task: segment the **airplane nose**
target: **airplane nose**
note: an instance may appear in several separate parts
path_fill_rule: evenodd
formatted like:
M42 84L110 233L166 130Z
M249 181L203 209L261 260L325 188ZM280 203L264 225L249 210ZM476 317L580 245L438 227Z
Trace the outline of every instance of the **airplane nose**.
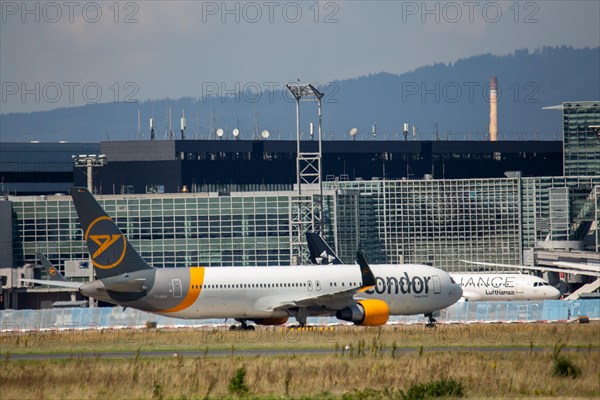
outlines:
M455 291L457 300L461 298L463 295L463 290L461 286L457 284L455 284Z
M461 298L463 294L463 290L461 286L457 284L452 284L450 290L449 294L453 302L457 301Z
M550 294L556 299L559 299L562 294L559 289L552 287L552 290Z

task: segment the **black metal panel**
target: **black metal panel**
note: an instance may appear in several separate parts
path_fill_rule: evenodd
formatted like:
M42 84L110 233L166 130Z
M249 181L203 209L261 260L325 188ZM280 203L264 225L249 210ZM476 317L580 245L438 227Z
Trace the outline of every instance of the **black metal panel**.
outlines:
M288 185L296 183L296 142L292 140L195 140L102 142L100 152L107 154L108 164L104 167L94 169L94 187L103 193L121 193L125 186L132 186L135 193L145 193L147 185L163 185L166 192L177 192L184 185L276 184ZM323 141L322 175L324 180L344 175L349 179L370 179L374 177L387 179L422 178L428 173L437 178L491 178L504 177L504 172L519 170L526 176L559 176L562 172L562 143L545 141L347 141ZM40 161L36 154L50 154L59 149L67 150L63 158L68 168L42 174L39 168L27 168L27 172L5 167L5 185L10 181L19 181L11 184L33 185L42 181L49 183L63 181L72 172L75 185L86 185L86 176L81 169L72 170L71 153L78 148L89 150L99 145L81 144L61 148L59 144L41 144L15 144L10 151L4 144L3 154L14 158L13 150L24 156L18 161L35 164ZM301 152L318 152L318 141L301 141Z
M157 161L161 160L166 161L175 159L176 151L176 146L175 141L168 141L162 140L160 141L123 141L101 142L101 152L107 156L108 162L115 161Z
M191 185L217 184L221 185L228 184L292 184L296 182L295 165L295 160L253 160L218 160L184 161L182 164L182 183L191 187Z
M0 192L21 195L49 194L59 192L65 193L74 182L74 165L72 156L82 154L98 154L101 146L97 143L0 143Z
M295 156L297 145L296 141L290 140L232 140L191 140L102 142L102 152L106 154L109 161L136 161L157 159L168 160L178 157L180 153L248 153L259 154L264 152L269 153L287 153ZM518 153L522 152L531 153L562 153L562 141L556 141L419 141L322 141L322 147L323 155L332 154L375 153L417 154L472 153ZM301 141L301 152L318 152L318 141Z
M175 151L180 152L251 152L254 141L242 140L225 140L180 140L174 141L175 145Z
M0 268L10 268L14 267L13 246L13 227L12 208L12 204L10 201L0 200Z
M489 153L498 152L517 153L521 152L532 153L562 153L562 141L498 141L494 142L488 141L433 141L432 144L432 152L441 154L444 153Z
M182 186L182 176L181 161L175 160L170 161L142 161L120 162L110 162L105 166L99 169L98 175L95 175L94 187L102 194L121 194L125 186L132 186L134 193L146 193L146 187L149 185L164 185L164 191L172 193L180 191ZM85 186L85 182L77 182L77 185Z

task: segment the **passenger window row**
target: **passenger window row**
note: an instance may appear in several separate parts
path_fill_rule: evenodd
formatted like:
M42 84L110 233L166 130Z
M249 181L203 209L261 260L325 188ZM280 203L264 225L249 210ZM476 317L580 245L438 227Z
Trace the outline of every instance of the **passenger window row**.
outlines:
M264 288L282 288L303 287L307 287L307 283L304 282L300 283L273 283L239 284L214 284L192 285L192 289L241 289ZM330 282L330 287L337 287L337 282ZM347 284L350 286L357 286L354 282ZM340 286L345 287L345 283L343 281Z

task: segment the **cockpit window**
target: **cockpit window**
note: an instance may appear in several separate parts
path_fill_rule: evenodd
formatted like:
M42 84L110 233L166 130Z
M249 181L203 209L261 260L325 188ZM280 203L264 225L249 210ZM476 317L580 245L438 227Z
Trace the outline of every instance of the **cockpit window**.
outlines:
M456 283L452 277L450 277L450 279L451 283L456 284Z

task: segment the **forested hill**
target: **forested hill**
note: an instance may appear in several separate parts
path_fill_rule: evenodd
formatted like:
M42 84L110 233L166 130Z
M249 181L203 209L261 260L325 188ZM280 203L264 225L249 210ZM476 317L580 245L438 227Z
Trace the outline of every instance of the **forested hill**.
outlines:
M323 121L326 138L343 139L352 127L358 128L360 137L371 137L372 123L377 125L378 138L398 137L404 122L417 126L418 139L431 139L437 125L440 139L483 138L487 132L489 117L489 78L496 75L500 89L498 108L499 138L504 139L533 138L536 132L541 139L548 132L561 133L561 115L559 111L542 110L542 107L557 105L564 101L600 100L600 48L547 47L536 51L518 50L508 56L478 55L447 64L430 65L399 75L384 72L320 85L325 95L323 102ZM258 83L239 84L248 91L226 97L206 96L210 92L200 93L194 98L147 100L136 103L107 103L57 109L45 112L1 114L0 127L1 141L57 141L61 140L90 142L136 138L138 108L140 111L144 138L148 139L148 118L154 116L157 137L161 140L165 136L168 108L172 111L173 130L179 135L179 118L183 109L187 119L187 137L207 138L211 129L223 128L227 131L239 127L243 138L251 138L256 130L269 129L272 138L289 139L295 128L295 106L286 93L284 82L274 85L274 90L256 93L252 89L265 86ZM308 135L308 122L317 120L311 103L302 103L302 128ZM192 87L214 88L200 75Z

